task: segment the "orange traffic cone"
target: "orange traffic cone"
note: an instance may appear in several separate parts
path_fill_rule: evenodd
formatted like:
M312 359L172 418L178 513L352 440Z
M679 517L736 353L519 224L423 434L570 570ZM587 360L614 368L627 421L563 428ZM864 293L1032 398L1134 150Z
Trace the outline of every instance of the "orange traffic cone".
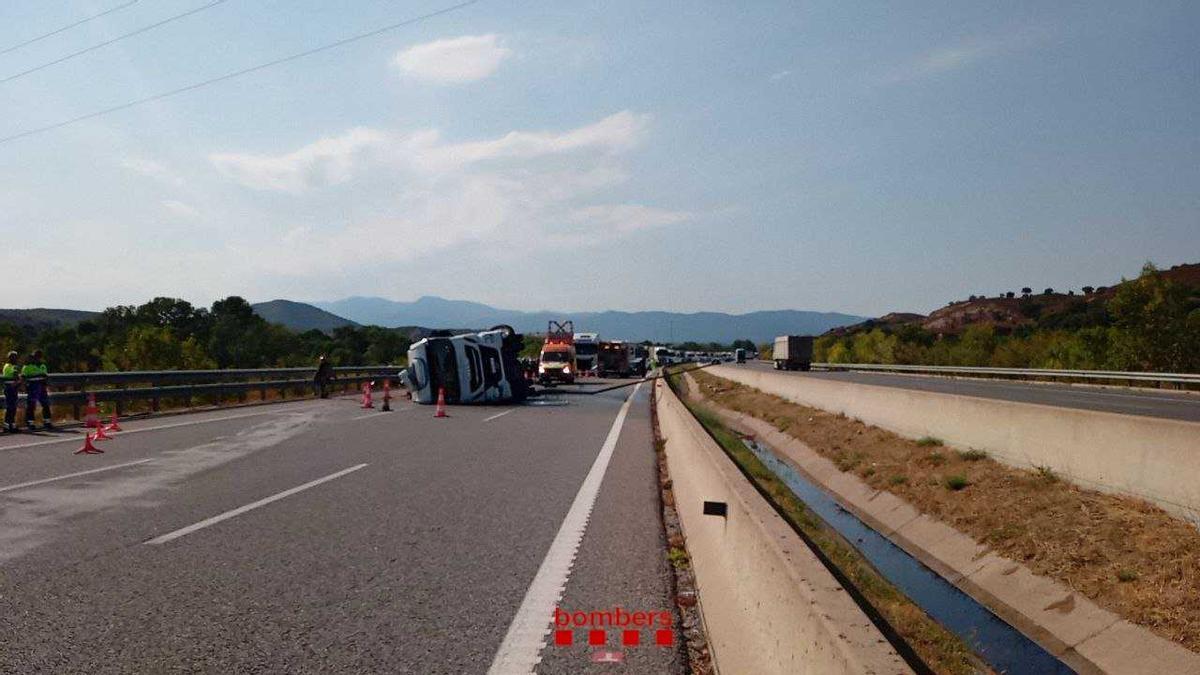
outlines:
M98 410L94 393L87 394L87 402L85 410L85 426L88 428L95 428L99 426Z
M362 401L361 408L366 409L374 408L372 386L370 382L363 383Z
M106 434L104 429L104 425L98 424L94 435L92 440L98 441L107 440L111 440L111 437Z
M383 393L383 403L381 411L389 412L392 410L390 406L391 395L390 392L390 378L384 380Z
M114 432L118 432L123 431L118 422L118 414L114 411L111 417L111 423L107 427L107 431Z
M439 391L434 418L443 418L448 417L446 410L444 387L439 387Z
M92 442L92 436L89 434L85 434L85 442L83 446L73 454L102 454L104 451L95 447Z

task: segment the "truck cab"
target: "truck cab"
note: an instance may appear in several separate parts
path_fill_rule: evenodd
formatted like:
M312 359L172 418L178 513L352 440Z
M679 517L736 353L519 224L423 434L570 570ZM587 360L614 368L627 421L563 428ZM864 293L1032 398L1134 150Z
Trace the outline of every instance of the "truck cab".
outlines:
M444 391L447 404L495 403L521 401L528 397L530 390L517 359L523 345L522 337L509 326L498 326L487 331L457 335L434 335L414 343L408 350L409 365L401 374L401 380L412 394L414 401L424 404L435 403L440 391Z
M578 373L591 372L598 365L599 339L597 333L583 332L574 333L575 360Z

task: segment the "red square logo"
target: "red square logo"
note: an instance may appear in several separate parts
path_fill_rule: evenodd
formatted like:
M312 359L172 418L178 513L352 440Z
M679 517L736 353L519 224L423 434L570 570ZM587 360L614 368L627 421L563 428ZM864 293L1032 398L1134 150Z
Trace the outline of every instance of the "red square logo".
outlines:
M555 630L555 644L558 646L570 646L573 641L573 630Z
M674 642L673 629L660 629L656 631L655 639L656 644L660 646L671 646Z
M629 646L637 646L640 642L640 631L636 630L624 630L622 633L622 645Z
M602 630L595 629L589 630L588 637L588 644L592 646L604 646L606 643L606 631Z

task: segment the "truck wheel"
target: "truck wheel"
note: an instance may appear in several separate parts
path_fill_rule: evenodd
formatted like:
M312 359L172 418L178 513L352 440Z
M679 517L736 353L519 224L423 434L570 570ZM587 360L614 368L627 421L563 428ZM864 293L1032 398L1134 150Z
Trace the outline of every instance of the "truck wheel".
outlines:
M811 369L811 364L805 363L800 366L800 370L806 372L810 371Z

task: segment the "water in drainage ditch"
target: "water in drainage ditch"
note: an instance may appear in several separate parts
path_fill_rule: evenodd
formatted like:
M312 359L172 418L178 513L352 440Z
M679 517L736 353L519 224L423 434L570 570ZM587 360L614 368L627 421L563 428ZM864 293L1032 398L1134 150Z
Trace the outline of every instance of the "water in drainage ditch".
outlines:
M849 542L889 581L939 623L957 635L992 668L1003 673L1071 674L1073 670L980 604L844 509L827 493L779 458L768 448L753 440L743 438L743 443L815 513Z

